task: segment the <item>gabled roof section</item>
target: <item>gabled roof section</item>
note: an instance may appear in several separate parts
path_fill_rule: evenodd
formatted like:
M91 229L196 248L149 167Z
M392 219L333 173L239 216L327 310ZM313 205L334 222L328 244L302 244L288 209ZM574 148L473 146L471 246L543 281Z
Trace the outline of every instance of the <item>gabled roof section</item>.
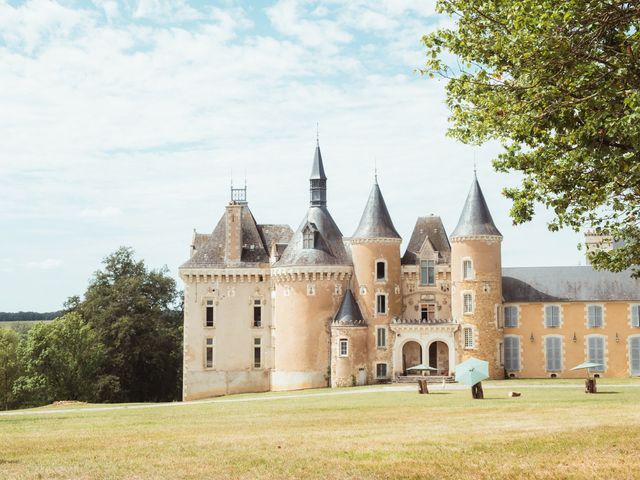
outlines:
M352 238L356 239L387 238L394 238L399 239L401 238L394 226L385 201L378 184L376 180L373 186L358 227Z
M536 267L502 268L502 281L503 297L505 302L542 302L565 301L640 301L640 280L631 277L631 270L620 272L598 271L590 266L574 266L570 267Z
M323 163L322 157L320 149L319 144L317 144L314 157L312 169L310 177L310 180L325 180L327 179L324 168Z
M333 323L339 325L362 326L366 325L363 316L351 289L347 289L340 307L334 318Z
M442 221L439 216L430 215L425 217L419 217L416 222L413 232L402 260L402 265L413 265L417 264L420 253L427 241L438 254L439 261L447 264L450 260L450 255L451 247Z
M476 175L474 173L474 180L472 184L460 217L458 223L451 236L452 239L463 237L482 236L492 236L503 237L494 223Z

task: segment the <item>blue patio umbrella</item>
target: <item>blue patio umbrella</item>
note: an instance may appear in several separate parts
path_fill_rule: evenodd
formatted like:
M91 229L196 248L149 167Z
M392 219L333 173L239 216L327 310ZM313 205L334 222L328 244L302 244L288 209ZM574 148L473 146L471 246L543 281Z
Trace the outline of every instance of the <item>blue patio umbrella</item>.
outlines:
M488 378L489 379L488 362L477 359L472 357L456 366L455 371L455 375L456 381L466 385L473 386Z

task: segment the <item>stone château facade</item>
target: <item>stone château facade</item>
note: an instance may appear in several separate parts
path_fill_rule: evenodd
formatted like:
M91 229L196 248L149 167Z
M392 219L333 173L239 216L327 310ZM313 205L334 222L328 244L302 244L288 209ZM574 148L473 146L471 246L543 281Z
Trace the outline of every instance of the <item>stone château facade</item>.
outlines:
M573 377L585 375L568 369L587 359L603 364L602 375L612 376L640 375L640 283L627 273L596 272L590 267L502 268L501 260L502 236L494 224L477 179L473 181L456 228L449 237L439 216L419 217L405 251L401 255L401 237L395 229L376 178L358 228L350 238L344 237L327 208L327 182L320 147L316 147L310 182L310 205L295 233L288 225L258 225L247 204L246 189L233 189L224 214L211 234L193 234L190 259L179 268L185 287L183 398L194 399L234 393L361 385L394 380L416 364L425 363L437 369L436 375L450 376L456 364L471 356L489 361L491 377Z

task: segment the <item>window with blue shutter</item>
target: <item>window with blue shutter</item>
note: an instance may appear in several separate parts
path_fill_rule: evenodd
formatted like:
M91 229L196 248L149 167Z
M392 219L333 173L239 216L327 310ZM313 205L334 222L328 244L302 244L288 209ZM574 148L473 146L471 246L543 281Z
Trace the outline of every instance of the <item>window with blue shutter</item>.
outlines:
M632 327L640 327L640 305L631 305L631 313Z
M630 369L632 375L640 375L640 337L630 337L629 347Z
M520 341L519 337L505 336L504 339L504 361L505 369L509 371L513 371L520 370Z
M514 327L514 328L518 326L518 306L504 306L504 313L505 321L504 326L507 327Z
M588 328L599 328L603 326L603 311L602 306L598 305L589 305L588 308Z
M604 371L604 337L588 337L588 361L596 363L603 365L602 367L590 369L596 371Z
M556 328L560 326L560 307L556 305L551 306L545 306L545 327Z
M546 366L546 371L562 371L562 339L559 337L546 337L545 342Z

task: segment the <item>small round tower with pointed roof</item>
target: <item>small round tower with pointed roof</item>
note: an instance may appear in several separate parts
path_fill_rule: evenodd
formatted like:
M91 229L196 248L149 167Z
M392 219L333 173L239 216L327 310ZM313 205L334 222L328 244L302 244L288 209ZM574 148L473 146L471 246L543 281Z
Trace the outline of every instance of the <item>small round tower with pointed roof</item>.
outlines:
M499 320L502 301L501 233L495 226L475 173L474 179L457 226L451 235L452 314L454 319L460 323L459 357L462 361L472 356L488 362L491 378L503 378L504 370L500 363L503 334Z
M353 272L352 262L343 242L343 236L327 208L327 182L319 143L316 147L310 182L310 206L298 229L294 234L281 257L273 267L274 291L275 300L273 340L275 347L275 360L271 378L271 390L287 390L326 387L330 384L331 347L331 325L343 299Z
M388 364L384 370L388 376L393 369L389 363L393 340L388 327L394 317L400 316L402 310L400 246L401 238L394 226L376 177L359 224L350 241L354 270L354 293L374 334L367 339L367 348L369 356L368 382L373 382L381 376L381 372L376 372L376 364Z

